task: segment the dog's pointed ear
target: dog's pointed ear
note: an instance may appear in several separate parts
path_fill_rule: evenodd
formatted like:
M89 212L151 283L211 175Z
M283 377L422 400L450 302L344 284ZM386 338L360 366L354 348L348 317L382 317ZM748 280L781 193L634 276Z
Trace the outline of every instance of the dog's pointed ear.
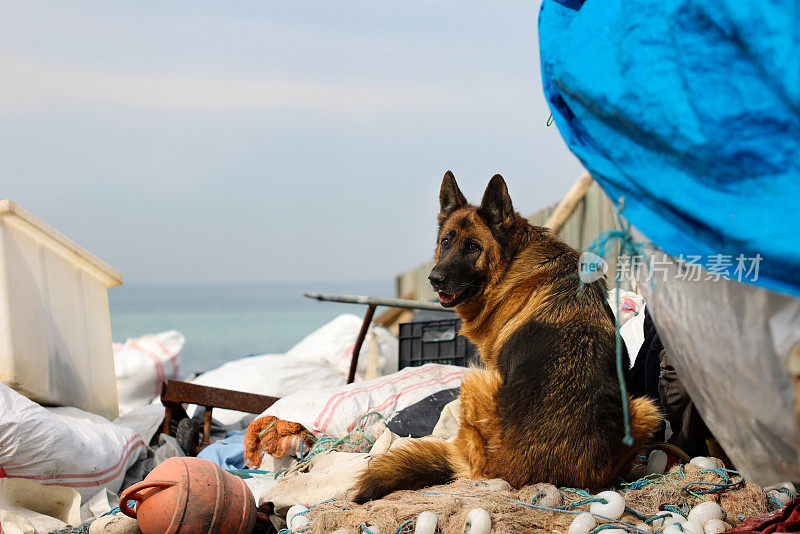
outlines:
M451 171L447 171L444 176L441 187L439 196L440 200L440 205L439 224L443 223L451 213L457 209L467 205L467 201L460 190L453 174Z
M484 193L481 204L478 210L478 215L491 227L499 226L510 217L512 216L514 211L511 199L508 193L507 187L505 182L501 175L497 174L490 181Z

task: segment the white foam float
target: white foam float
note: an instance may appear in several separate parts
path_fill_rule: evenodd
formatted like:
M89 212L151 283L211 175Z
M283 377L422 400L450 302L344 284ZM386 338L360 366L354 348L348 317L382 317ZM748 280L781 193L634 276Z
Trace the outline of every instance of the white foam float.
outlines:
M663 516L653 521L652 522L652 526L657 529L660 528L665 528L670 525L677 523L681 525L686 524L686 518L679 514L674 512L666 511L661 511L658 515Z
M612 491L602 491L594 497L604 499L607 503L597 502L592 502L590 506L590 512L593 514L606 517L613 519L618 519L623 515L625 508L625 501L619 493Z
M298 504L297 504L290 507L287 512L286 517L286 521L287 527L293 530L301 525L293 526L293 522L295 518L306 517L303 515L297 515L308 511L308 507ZM306 525L308 522L307 517L306 519Z
M764 488L769 496L777 500L784 505L791 501L793 497L797 495L797 491L795 485L789 481L769 486ZM792 495L787 494L784 490L788 490Z
M668 461L668 456L664 451L657 449L650 451L648 457L646 470L646 474L662 474L665 472Z
M309 524L310 520L304 515L297 514L292 518L292 522L288 525L290 529L295 530L305 526Z
M491 518L488 512L485 509L477 508L470 511L467 518L467 525L465 530L465 534L489 534L491 527Z
M769 487L764 489L786 489L790 491L796 495L797 491L795 485L791 482L787 481Z
M416 534L434 534L437 526L438 517L435 513L428 511L423 511L418 515L414 532Z
M696 520L691 519L688 520L682 525L685 531L692 532L698 534L703 534L704 530L703 523Z
M711 519L704 524L703 531L704 534L721 534L731 529L731 526L726 522L720 519Z
M677 534L681 533L686 534L704 534L702 527L692 522L685 522L681 524L676 522L671 524L664 528L661 534Z
M502 479L488 479L486 480L481 480L476 482L476 487L486 488L487 491L495 491L500 492L505 491L509 491L512 489L509 483Z
M771 497L777 500L784 505L791 501L792 497L783 492L776 489L767 490L767 494Z
M548 483L538 483L533 486L531 490L538 497L531 503L537 505L552 508L556 508L562 504L563 498L561 493L556 486Z
M708 457L699 456L691 459L689 464L700 468L701 469L717 469L719 466L713 459Z
M722 519L724 515L722 508L717 503L709 501L705 501L697 505L691 509L687 517L689 521L693 521L700 525L705 525L705 523L713 519Z
M596 518L586 511L577 515L576 516L571 523L568 530L568 534L587 534L597 526Z

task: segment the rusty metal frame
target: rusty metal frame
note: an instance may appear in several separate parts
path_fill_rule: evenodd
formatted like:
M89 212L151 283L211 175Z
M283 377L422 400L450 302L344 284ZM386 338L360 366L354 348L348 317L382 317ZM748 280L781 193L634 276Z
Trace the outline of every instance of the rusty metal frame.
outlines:
M205 416L203 428L203 437L200 448L210 444L210 435L212 414L213 408L227 409L249 413L260 414L276 402L279 398L212 387L174 380L169 380L162 383L161 396L161 401L165 408L165 416L162 431L169 435L171 422L174 417L187 417L183 404L194 404L205 408Z

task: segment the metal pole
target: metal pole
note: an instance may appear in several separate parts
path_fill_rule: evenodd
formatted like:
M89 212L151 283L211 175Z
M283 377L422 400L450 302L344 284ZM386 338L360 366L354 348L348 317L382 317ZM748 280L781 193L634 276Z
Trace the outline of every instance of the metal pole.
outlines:
M305 293L304 296L321 301L337 302L367 305L380 305L399 308L447 311L439 303L413 300L349 295L334 295L311 293Z
M368 307L362 323L361 328L354 346L347 382L348 385L354 382L361 347L365 339L366 335L377 305L371 303Z

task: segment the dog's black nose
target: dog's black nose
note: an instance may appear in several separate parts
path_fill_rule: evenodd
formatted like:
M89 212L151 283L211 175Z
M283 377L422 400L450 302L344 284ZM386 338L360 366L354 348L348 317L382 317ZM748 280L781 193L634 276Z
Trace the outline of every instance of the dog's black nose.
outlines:
M432 286L435 288L441 287L445 280L445 276L442 274L434 270L429 274L428 278Z

